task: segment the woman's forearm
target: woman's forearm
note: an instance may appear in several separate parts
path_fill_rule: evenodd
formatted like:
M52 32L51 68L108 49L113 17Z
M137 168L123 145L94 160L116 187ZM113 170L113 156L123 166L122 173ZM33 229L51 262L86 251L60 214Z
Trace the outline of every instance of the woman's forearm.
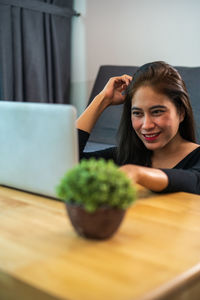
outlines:
M92 130L95 124L100 116L104 110L108 107L109 103L105 97L103 92L99 93L101 94L98 94L86 109L77 120L76 124L77 128L85 131L89 133L91 133Z
M151 168L133 165L125 165L121 167L120 166L121 172L122 171L134 182L143 186L146 188L156 192L162 191L164 189L168 186L168 177L162 170Z
M168 183L168 178L166 174L162 171L158 169L144 167L140 167L141 169L139 170L138 181L137 183L153 191L161 191L167 187Z
M91 132L96 122L100 116L103 111L110 105L117 105L123 103L125 99L125 94L123 94L123 93L129 84L132 79L132 77L126 74L118 77L112 77L108 82L104 88L101 93L98 94L87 108L83 113L78 119L76 124L78 129L80 129L89 133Z

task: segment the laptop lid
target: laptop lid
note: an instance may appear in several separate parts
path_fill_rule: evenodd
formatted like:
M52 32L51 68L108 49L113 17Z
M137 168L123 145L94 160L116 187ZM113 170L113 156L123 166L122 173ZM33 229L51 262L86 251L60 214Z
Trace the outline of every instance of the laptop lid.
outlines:
M55 189L61 179L68 169L72 168L78 161L78 147L77 132L75 128L76 111L74 107L70 105L52 104L32 103L0 101L0 184L5 186L12 187L39 194L56 198L56 194Z

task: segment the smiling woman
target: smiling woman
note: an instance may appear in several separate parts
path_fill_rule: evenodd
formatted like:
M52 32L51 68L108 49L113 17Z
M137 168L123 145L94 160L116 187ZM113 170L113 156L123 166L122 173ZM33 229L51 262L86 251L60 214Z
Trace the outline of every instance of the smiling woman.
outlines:
M140 67L133 77L126 75L111 78L101 93L96 96L95 98L78 120L76 125L79 129L80 145L80 152L81 158L97 157L103 157L107 159L113 159L120 167L123 172L135 182L140 184L154 191L170 192L177 191L182 191L200 194L200 146L196 143L193 116L188 94L184 82L175 68L163 62L153 62ZM103 150L89 153L84 153L84 148L90 133L101 113L109 106L124 103L124 107L119 130L119 137L118 146Z

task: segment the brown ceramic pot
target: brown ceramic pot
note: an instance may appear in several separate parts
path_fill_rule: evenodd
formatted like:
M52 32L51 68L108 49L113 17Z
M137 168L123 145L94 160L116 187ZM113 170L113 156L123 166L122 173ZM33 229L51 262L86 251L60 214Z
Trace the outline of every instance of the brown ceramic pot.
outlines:
M125 214L125 210L113 208L105 207L100 208L93 213L90 213L84 210L81 206L73 204L66 203L68 215L74 228L78 234L84 237L92 239L106 239L112 236L117 230L119 226L122 221Z

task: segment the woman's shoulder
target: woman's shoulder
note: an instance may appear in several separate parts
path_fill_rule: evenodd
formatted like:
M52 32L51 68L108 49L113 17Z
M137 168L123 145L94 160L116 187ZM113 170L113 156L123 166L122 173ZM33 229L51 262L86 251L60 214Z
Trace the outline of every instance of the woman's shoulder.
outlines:
M187 141L185 141L182 145L181 150L183 154L183 157L186 157L191 154L200 152L200 146L199 144Z
M189 157L198 156L200 160L200 155L199 157L200 151L200 145L196 144L195 145L197 146L192 147L191 150L186 157L186 158Z
M184 146L185 156L185 158L195 156L199 154L200 152L200 145L196 143L190 142L186 142Z
M193 143L191 143L190 147L188 149L187 153L183 159L174 167L177 168L181 168L185 169L190 168L197 166L200 168L200 145Z
M190 152L191 152L196 149L200 147L200 145L196 143L187 141L186 140L183 144L184 148Z

